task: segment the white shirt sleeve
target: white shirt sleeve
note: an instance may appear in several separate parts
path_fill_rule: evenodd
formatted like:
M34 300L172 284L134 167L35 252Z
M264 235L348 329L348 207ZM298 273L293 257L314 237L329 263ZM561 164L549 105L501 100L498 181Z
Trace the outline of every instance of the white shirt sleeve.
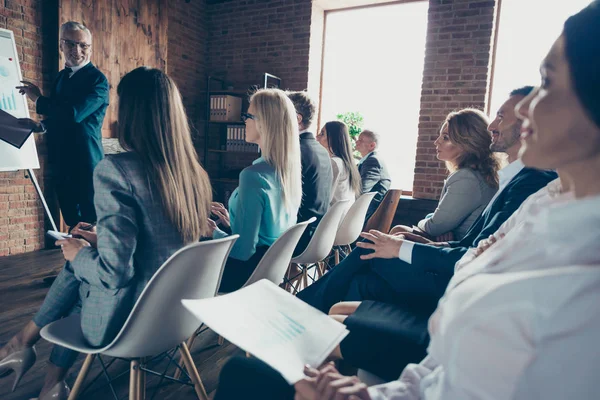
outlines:
M403 242L400 248L399 255L398 254L399 259L409 264L412 264L412 253L414 245L414 242L408 241L403 241Z

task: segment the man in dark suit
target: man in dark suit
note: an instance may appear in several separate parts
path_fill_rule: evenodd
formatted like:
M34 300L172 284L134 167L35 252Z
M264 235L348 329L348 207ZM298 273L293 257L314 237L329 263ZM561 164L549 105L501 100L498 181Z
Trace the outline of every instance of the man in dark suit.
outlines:
M36 105L36 112L46 116L41 125L30 120L33 129L37 131L46 130L49 162L56 167L56 190L60 207L66 224L73 228L78 222L94 223L96 219L93 197L94 193L92 180L94 168L103 157L101 129L109 99L109 85L105 76L90 61L92 50L92 34L83 24L70 21L60 27L60 50L65 60L65 68L58 75L53 85L50 96L43 96L39 88L30 82L23 81L24 86L19 86L21 93L27 95Z
M331 197L333 175L330 157L326 149L317 142L314 134L309 131L315 112L315 105L305 91L288 92L288 96L294 105L297 113L297 118L300 136L300 141L302 176L302 199L297 218L297 222L303 222L315 216L317 220L306 229L297 246L294 254L297 255L304 251L321 219L328 210Z
M391 179L386 167L376 151L379 143L379 135L373 131L367 130L363 130L356 141L356 150L360 153L363 158L358 162L358 169L361 176L361 193L375 192L376 194L371 202L367 212L365 221L369 219L382 201L389 188L391 183Z
M556 173L525 168L518 158L521 143L519 139L521 121L517 119L513 107L533 89L528 87L514 91L498 112L497 118L488 127L493 136L492 149L508 153L510 164L500 173L500 189L483 213L474 223L461 241L438 243L417 243L407 240L402 236L394 236L375 231L362 234L373 242L358 242L355 250L328 274L298 294L300 298L325 312L338 301L352 301L373 300L396 304L427 302L435 307L454 271L454 265L469 248L477 246L480 240L487 238L501 226L518 208L524 200L556 178Z

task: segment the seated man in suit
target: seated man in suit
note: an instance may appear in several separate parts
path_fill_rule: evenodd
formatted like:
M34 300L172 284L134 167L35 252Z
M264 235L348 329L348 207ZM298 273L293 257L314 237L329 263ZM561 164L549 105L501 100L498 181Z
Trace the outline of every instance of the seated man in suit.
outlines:
M514 106L532 91L532 86L512 91L509 98L501 107L496 118L488 128L492 135L492 149L507 153L510 164L500 171L500 188L483 213L474 223L461 241L438 243L417 243L407 240L402 236L394 236L375 231L362 234L367 239L386 243L385 252L379 251L375 254L369 254L373 244L366 242L359 242L356 249L344 260L321 279L299 293L298 297L324 312L328 312L335 302L373 300L394 304L406 304L432 311L442 295L454 271L454 264L472 247L477 247L480 240L488 238L516 211L524 200L557 177L556 173L525 168L519 159L521 121L515 116Z
M369 130L363 130L356 141L356 150L361 154L362 158L358 164L358 168L361 178L361 193L377 192L372 201L367 212L365 222L370 218L382 201L389 188L391 183L391 179L386 167L382 160L376 151L379 143L379 134Z
M307 227L295 250L294 255L298 255L304 251L321 219L328 210L332 187L333 173L330 158L326 149L318 143L313 133L309 131L315 112L315 105L311 99L305 91L288 92L288 96L294 105L297 113L297 118L300 137L301 164L302 170L302 199L297 218L297 222L302 222L316 216L316 221Z
M40 129L39 124L29 120L36 131L46 130L49 162L53 165L55 173L56 191L61 211L66 224L72 228L80 222L96 223L96 213L93 201L93 170L104 156L101 131L106 110L109 103L109 84L104 74L91 63L92 47L92 35L88 28L77 22L70 21L63 24L60 29L60 50L65 60L65 68L58 75L53 85L50 96L43 96L38 86L23 80L24 86L19 86L20 91L35 103L37 113L46 116Z

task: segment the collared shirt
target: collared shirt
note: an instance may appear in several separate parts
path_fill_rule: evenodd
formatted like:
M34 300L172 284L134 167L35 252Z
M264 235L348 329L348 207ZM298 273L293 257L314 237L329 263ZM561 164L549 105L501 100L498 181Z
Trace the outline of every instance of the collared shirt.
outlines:
M359 160L357 164L358 165L362 164L374 151L373 151L371 152L370 152Z
M511 180L524 168L524 165L520 159L517 159L505 167L498 171L499 181L499 188L486 207L483 211L482 214L488 210L499 195L506 187ZM409 264L412 264L412 257L414 242L410 241L403 241L399 251L399 259Z
M89 59L88 61L78 66L73 67L69 67L65 65L65 68L70 68L71 70L70 75L69 73L69 78L72 78L74 74L90 63Z
M547 202L547 206L522 219L502 238L481 255L462 268L455 274L429 323L430 343L427 357L419 365L409 364L398 381L369 388L372 399L440 400L445 399L534 399L595 398L597 389L593 377L600 366L600 349L597 345L597 334L600 330L600 255L597 245L600 239L600 195L577 200L560 195Z

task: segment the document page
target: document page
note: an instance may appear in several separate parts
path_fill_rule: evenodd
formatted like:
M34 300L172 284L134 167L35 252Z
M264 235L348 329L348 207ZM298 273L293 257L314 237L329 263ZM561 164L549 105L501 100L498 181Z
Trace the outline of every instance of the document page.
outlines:
M289 383L293 384L304 377L303 371L304 365L319 366L348 333L345 326L290 294L268 280L262 280L235 292L214 298L195 300L182 300L183 304L207 326L229 341L265 362L281 373Z

